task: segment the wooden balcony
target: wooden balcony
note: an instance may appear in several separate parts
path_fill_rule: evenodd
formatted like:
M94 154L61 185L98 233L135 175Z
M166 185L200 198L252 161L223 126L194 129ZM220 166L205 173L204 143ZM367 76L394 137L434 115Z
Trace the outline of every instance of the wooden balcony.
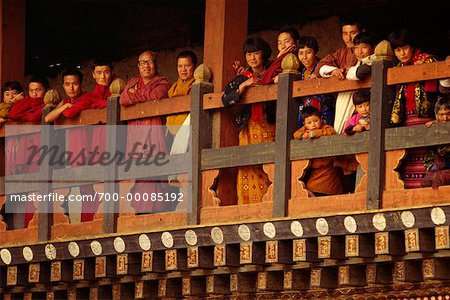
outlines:
M305 277L309 283L299 289L358 286L356 274L368 272L384 263L394 267L389 281L414 282L411 273L394 273L401 268L412 270L430 262L440 268L443 259L449 257L439 249L449 249L450 245L426 244L427 239L432 239L440 234L448 239L448 222L445 217L450 211L450 187L405 189L397 171L406 149L450 143L450 123L433 125L430 129L423 126L386 128L386 90L396 84L450 77L450 67L444 62L398 68L388 68L388 62L380 60L374 64L370 80L355 82L324 79L297 82L295 74L281 74L279 84L250 88L241 101L242 105L267 101L277 101L277 120L287 120L277 124L276 142L255 145L212 148L214 118L210 117L213 112L224 112L219 93L211 93L212 87L206 82L194 84L190 97L178 97L124 107L118 106L118 97L110 98L107 110L84 110L77 119L61 121L53 130L59 130L59 125L75 126L99 123L113 125L129 120L187 112L191 113L192 143L191 152L169 157L171 168L177 168L179 173L191 173L192 182L192 210L142 215L136 215L131 207L125 205L117 215L106 213L119 204L104 201L91 222L72 224L59 207L55 207L53 216L35 213L29 228L9 230L4 222L0 221L0 246L10 254L1 255L0 267L21 277L17 269L35 263L44 269L62 261L61 268L76 268L75 262L92 269L101 261L106 264L113 258L118 269L105 271L119 275L119 262L123 259L129 268L122 274L142 276L140 280L123 277L119 283L104 278L103 284L113 286L113 292L122 296L142 288L150 289L162 297L172 292L171 287L176 285L180 296L194 295L195 286L203 286L201 296L223 288L228 293L249 289L253 292L289 289L292 279ZM372 88L371 131L351 136L330 136L311 141L292 140L292 124L296 123L297 111L292 110L293 104L301 96L348 91L361 88ZM302 180L312 158L354 155L363 172L354 193L321 197L311 197ZM216 190L222 169L261 164L272 183L262 203L237 206L236 199L221 199ZM52 178L80 178L96 171L106 180L95 184L96 191L126 195L137 178L147 176L164 176L174 171L168 167L147 168L132 167L127 173L123 168L90 166L49 171ZM395 257L395 248L382 249L375 247L383 234L394 243L406 244L402 261ZM68 183L29 185L29 191L68 193ZM66 288L66 293L88 292L104 293L101 283L96 289L80 284ZM107 149L113 149L119 142L113 129L108 129ZM298 243L312 249L296 258L292 251ZM220 251L227 253L226 271L220 269L221 263L216 260ZM146 272L143 265L146 255L154 255L153 263ZM23 253L26 245L35 257L28 261ZM361 252L353 253L350 243L355 238ZM5 284L10 289L20 293L21 284ZM410 236L418 239L417 249L407 243ZM68 246L75 243L79 253L75 257ZM187 170L182 162L192 159L192 169ZM270 286L281 273L281 286ZM363 249L368 248L370 260L363 260ZM42 173L15 178L42 178ZM55 258L47 253L48 247L55 247ZM40 127L43 139L53 137ZM275 247L277 256L269 259L271 247ZM88 280L88 273L83 273L82 280ZM0 135L5 138L5 129L1 128ZM95 278L103 278L95 269ZM130 291L128 286L130 282L136 284ZM121 183L109 182L116 177ZM360 284L369 285L369 278ZM34 292L49 292L38 288ZM388 256L380 256L385 249ZM56 277L55 282L66 281ZM247 286L249 280L257 283ZM327 275L319 273L327 269ZM326 246L332 247L328 254ZM382 284L379 277L375 282Z

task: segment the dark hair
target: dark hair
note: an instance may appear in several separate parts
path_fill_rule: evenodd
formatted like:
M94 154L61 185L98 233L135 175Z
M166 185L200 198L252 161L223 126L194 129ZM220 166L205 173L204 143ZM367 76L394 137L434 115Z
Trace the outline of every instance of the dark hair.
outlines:
M341 22L341 29L342 31L342 27L347 26L357 26L360 32L364 32L365 30L364 26L363 25L359 20L347 18L343 18Z
M15 81L6 81L2 89L2 96L5 91L9 91L16 90L20 93L24 92L23 91L23 89L20 83L21 82Z
M314 37L308 36L303 36L297 41L297 45L298 49L304 48L306 47L310 48L314 50L316 54L319 50L319 46L316 39Z
M414 44L410 34L408 30L403 28L401 29L393 32L389 35L388 39L390 43L393 50L397 48L402 47L408 45L414 48Z
M353 99L353 103L354 105L358 105L366 102L370 102L370 100L371 94L370 89L360 89L354 93L352 97Z
M277 36L278 36L282 33L289 33L292 38L293 38L295 43L300 39L300 36L298 32L294 27L288 26L286 27L284 27L279 30Z
M78 77L80 84L83 82L83 74L77 69L71 68L73 69L67 69L67 70L63 72L62 76L62 80L64 83L64 77L69 76L74 76Z
M268 62L272 52L270 46L265 40L258 36L249 36L245 41L243 46L243 50L244 54L251 52L263 51L262 52L262 56L264 65L266 65Z
M43 86L45 90L48 90L50 86L48 81L47 78L38 76L34 76L30 79L29 83L39 83Z
M195 67L197 64L197 56L194 51L189 50L185 50L181 52L180 52L177 57L177 62L179 58L190 58L192 62L194 65Z
M107 60L103 59L101 59L97 58L96 60L95 58L93 65L93 70L92 68L93 72L97 66L109 66L112 71L113 67L113 66L111 62Z
M305 122L306 118L313 116L319 116L317 117L322 118L322 116L319 110L316 108L312 106L307 106L306 108L305 106L301 112L301 115L303 120L303 124Z
M354 37L353 42L354 45L358 45L363 43L371 45L373 47L375 47L377 42L374 34L367 32L361 32Z
M446 96L440 96L436 102L434 110L435 112L436 117L440 109L446 109L450 110L450 98L448 93Z

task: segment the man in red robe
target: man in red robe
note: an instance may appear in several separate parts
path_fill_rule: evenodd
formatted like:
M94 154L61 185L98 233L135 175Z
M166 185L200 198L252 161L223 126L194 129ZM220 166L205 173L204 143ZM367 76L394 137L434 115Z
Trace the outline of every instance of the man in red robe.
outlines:
M39 172L38 157L36 156L30 163L29 158L29 146L40 146L40 133L33 134L26 134L7 138L5 153L6 163L5 176L10 175ZM11 108L6 118L10 120L19 121L38 122L41 120L42 110L45 105L43 99L46 91L49 87L48 79L37 77L32 77L29 83L28 88L29 96L15 102ZM15 212L12 216L12 228L27 228L34 214L35 208L32 202L26 202L24 208L24 214Z
M93 76L97 83L96 87L92 93L82 93L81 84L83 77L82 73L76 69L68 70L63 73L63 85L67 98L62 101L58 107L48 114L45 118L46 122L52 122L62 115L67 118L72 118L76 116L83 110L95 108L105 108L107 103L107 99L110 95L109 89L109 85L111 81L111 66L106 64L94 66ZM95 164L96 160L87 155L94 152L99 153L104 152L105 146L105 129L103 125L92 125L88 127L72 128L68 130L68 135L69 143L68 147L73 156L78 158L70 161L70 165L73 167L85 165L87 161ZM84 201L81 207L81 215L80 222L92 221L99 204L99 201ZM95 196L95 191L91 184L79 186L81 195L88 195ZM82 152L86 153L86 159L78 155ZM75 215L70 215L74 218L70 220L75 222ZM96 73L99 69L101 71Z
M124 106L130 106L142 102L159 100L168 96L168 91L171 86L168 80L158 74L156 55L153 51L145 51L139 55L138 64L139 76L132 78L127 84L120 98L120 104ZM132 153L137 156L145 157L161 152L168 155L164 134L161 117L153 117L149 118L128 121L127 148L128 155ZM159 178L146 178L137 180L131 191L134 195L134 200L140 197L141 201L132 201L131 205L137 213L146 213L151 212L166 211L170 209L164 201L151 201L152 196L167 192L167 183L163 183ZM143 201L144 197L148 197L148 201Z

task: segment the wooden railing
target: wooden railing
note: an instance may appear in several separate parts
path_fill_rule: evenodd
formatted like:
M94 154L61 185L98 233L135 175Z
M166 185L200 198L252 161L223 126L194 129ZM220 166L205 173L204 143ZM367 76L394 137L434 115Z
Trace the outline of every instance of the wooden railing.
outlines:
M210 112L222 110L221 93L211 93L212 86L205 82L194 84L190 97L184 96L137 104L131 107L119 107L119 97L110 98L107 109L82 111L78 118L64 120L56 125L54 130L58 130L60 125L69 126L104 123L114 125L131 120L187 112L191 112L192 143L190 152L169 157L170 164L163 167L132 167L127 173L123 168L112 166L103 169L98 166L86 166L65 170L52 169L37 174L17 175L13 179L37 180L36 184L29 184L28 191L48 192L56 189L63 190L76 184L60 182L56 184L38 182L39 178L58 178L95 180L89 174L100 174L105 181L95 185L96 189L109 193L127 193L132 184L125 181L139 177L162 176L173 173L174 169L181 173L189 173L192 181L192 208L191 212L175 212L145 215L135 215L128 207L123 214L103 213L114 211L119 203L103 203L92 222L70 224L61 211L54 211L53 220L44 214L36 214L28 229L7 230L4 222L0 238L0 245L15 243L19 244L65 238L84 237L102 234L132 232L184 227L190 225L262 220L283 217L296 217L393 208L401 206L419 206L450 202L449 187L440 187L437 191L430 188L405 190L396 170L404 153L404 149L450 143L450 123L439 124L430 128L419 126L387 129L387 91L395 84L450 77L450 68L445 62L398 68L389 68L389 62L381 60L374 62L371 79L359 82L343 81L334 78L299 81L296 74L281 74L277 85L273 85L250 88L242 98L241 105L277 100L277 128L275 142L255 145L212 148ZM369 87L372 89L371 110L371 131L350 137L342 136L323 137L312 141L291 140L296 125L297 110L293 109L298 97L311 95L346 91ZM319 197L310 197L301 180L311 158L340 156L354 154L365 173L354 194ZM217 182L220 169L256 164L263 164L266 173L273 184L269 189L264 201L258 204L221 206L221 201L212 188ZM107 150L114 152L119 142L113 128L107 127ZM43 132L43 139L52 139L51 132ZM186 167L184 163L187 159L192 160L192 169ZM3 126L0 130L0 136L5 137L5 131ZM115 177L124 182L114 182ZM228 131L220 134L233 134Z

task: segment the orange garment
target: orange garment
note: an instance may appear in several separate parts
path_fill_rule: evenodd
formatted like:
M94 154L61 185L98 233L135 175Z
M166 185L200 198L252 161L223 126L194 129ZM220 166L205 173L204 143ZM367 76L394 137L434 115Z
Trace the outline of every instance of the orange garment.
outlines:
M168 92L168 96L171 97L182 96L189 95L193 83L195 79L192 78L184 82L181 78L178 78L177 82L174 83ZM183 123L188 115L188 113L182 113L173 115L166 117L166 124L167 128L171 134L171 135L175 136L179 128Z
M324 125L322 128L313 130L314 134L315 139L316 138L326 135L332 135L336 134L336 133L333 127L329 125ZM304 126L299 129L295 131L294 136L295 139L303 139L303 136L307 130L305 127L306 126Z
M255 165L253 166L246 166L238 168L237 186L238 200L238 204L242 204L261 203L263 197L267 192L268 187L271 183L267 175L263 170L262 165ZM241 131L239 135L239 145L258 144L268 142L273 142L275 139L275 124L271 124L267 123L267 119L264 113L262 120L256 123L251 117L246 125Z
M306 183L306 188L314 193L319 193L331 195L336 194L341 194L343 191L343 186L340 172L339 172L338 168L334 167L334 158L320 158L318 159L312 159L310 167L310 174ZM319 137L327 135L334 135L336 133L333 127L329 125L325 125L320 129L313 130L315 137ZM294 133L294 138L298 139L302 139L303 135L307 129L303 126Z

